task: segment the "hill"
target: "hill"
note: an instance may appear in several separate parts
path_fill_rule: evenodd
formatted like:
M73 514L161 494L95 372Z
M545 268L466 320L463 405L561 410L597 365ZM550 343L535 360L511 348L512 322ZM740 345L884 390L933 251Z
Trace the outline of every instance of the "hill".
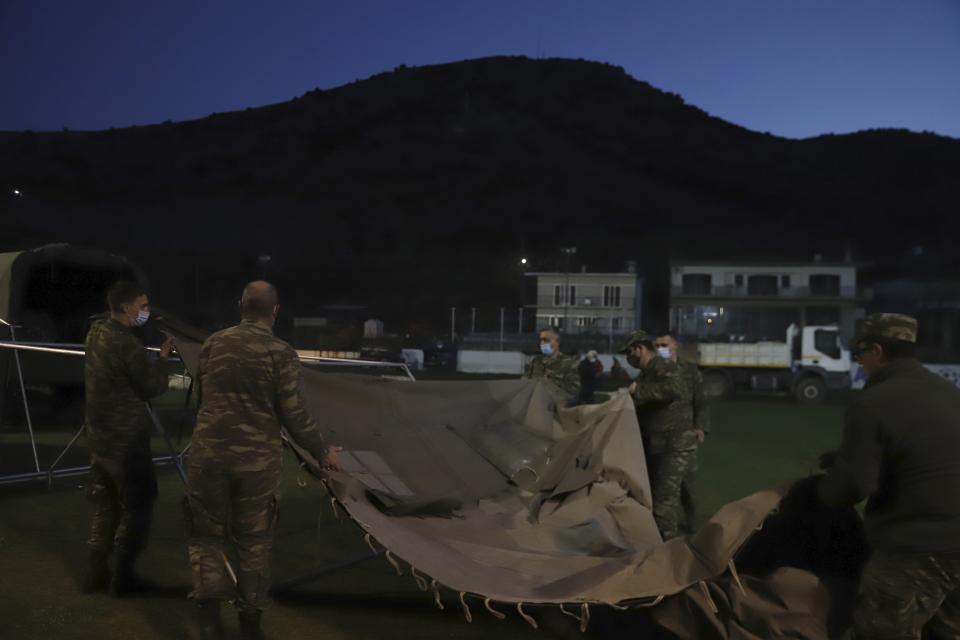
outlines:
M663 279L667 258L837 258L851 247L856 256L891 265L913 245L943 246L960 231L955 209L960 197L960 141L931 134L886 129L794 141L734 126L626 74L621 68L587 61L489 58L420 68L401 68L331 90L314 90L285 103L189 121L109 131L0 134L0 205L6 228L0 250L59 240L108 247L142 262L172 306L220 308L234 297L238 281L264 271L279 282L297 313L310 313L319 303L359 302L398 322L424 321L441 326L448 306L514 305L520 288L519 256L527 256L533 269L560 269L562 246L577 245L579 258L592 270L620 269L625 259L636 259L652 283Z

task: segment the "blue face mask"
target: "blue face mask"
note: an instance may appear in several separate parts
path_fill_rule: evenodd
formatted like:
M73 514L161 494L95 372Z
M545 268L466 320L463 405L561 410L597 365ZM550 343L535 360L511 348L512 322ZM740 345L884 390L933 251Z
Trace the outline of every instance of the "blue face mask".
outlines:
M145 325L149 319L151 313L147 310L139 310L137 317L132 320L131 324L136 327L141 327Z
M549 356L553 354L553 349L551 343L540 343L540 349L541 353L546 356Z

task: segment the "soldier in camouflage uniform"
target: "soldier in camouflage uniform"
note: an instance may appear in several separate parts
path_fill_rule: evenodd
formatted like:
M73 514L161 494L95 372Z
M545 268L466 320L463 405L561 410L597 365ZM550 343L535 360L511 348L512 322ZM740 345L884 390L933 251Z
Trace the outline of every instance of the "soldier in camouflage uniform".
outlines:
M842 444L817 486L820 500L829 506L849 507L868 497L863 519L872 553L863 575L853 617L855 638L960 638L960 428L960 388L926 369L913 356L917 332L916 319L898 314L874 314L866 318L852 346L868 380L865 388L848 407Z
M117 282L108 291L110 318L93 323L86 338L85 377L85 428L91 454L91 469L87 492L88 498L96 505L88 541L90 551L89 564L81 589L88 593L104 589L109 583L108 560L115 547L118 553L117 565L111 586L113 595L121 596L147 589L151 586L134 573L135 560L145 546L157 489L150 446L150 420L144 402L167 391L168 380L163 363L170 355L172 343L169 339L161 347L160 362L152 362L139 339L131 332L131 327L143 325L149 317L149 301L142 289L132 282Z
M691 404L685 401L687 388L676 362L657 356L652 339L643 331L635 331L630 335L621 352L626 354L629 363L641 372L628 390L634 401L644 444L651 486L654 516L663 539L667 540L680 535L681 505L681 484L695 458L696 438L690 427L692 420Z
M262 609L268 604L269 558L276 519L282 460L282 426L296 442L329 467L336 466L336 452L329 450L307 408L301 387L301 366L295 349L273 335L272 328L279 308L275 288L267 282L252 282L245 288L241 301L242 323L209 336L202 348L198 368L201 401L190 450L188 492L189 556L193 579L193 593L204 638L223 638L219 609L221 599L234 599L238 608L243 638L261 638L260 623ZM234 563L236 585L228 577L224 560L225 551Z
M681 485L681 501L686 523L685 529L689 532L695 531L697 526L697 517L691 487L697 468L697 449L704 442L709 430L709 417L706 400L703 390L702 375L697 363L679 357L679 345L671 332L665 332L658 336L654 344L658 355L663 358L676 362L683 379L686 392L683 402L691 404L692 420L689 428L693 433L691 461Z
M534 357L526 368L523 377L532 380L542 379L549 382L560 391L566 404L576 403L580 390L580 380L575 359L560 352L559 335L556 330L549 328L539 331L539 341L541 354Z

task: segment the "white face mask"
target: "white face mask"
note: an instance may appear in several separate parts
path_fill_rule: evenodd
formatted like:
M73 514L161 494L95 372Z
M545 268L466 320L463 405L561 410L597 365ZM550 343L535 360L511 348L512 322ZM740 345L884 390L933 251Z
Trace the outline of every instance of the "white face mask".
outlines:
M131 322L132 326L141 327L145 325L150 318L150 314L149 310L140 310L135 318Z
M662 358L667 359L672 359L672 353L669 347L658 347L656 350L657 354Z

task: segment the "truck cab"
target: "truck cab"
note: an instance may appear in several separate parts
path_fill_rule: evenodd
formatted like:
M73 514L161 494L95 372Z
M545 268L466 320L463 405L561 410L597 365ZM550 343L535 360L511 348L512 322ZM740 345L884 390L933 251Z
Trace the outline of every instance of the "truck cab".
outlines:
M826 389L841 389L849 387L852 358L849 350L843 345L838 326L809 326L801 328L791 324L788 335L792 329L796 337L790 341L794 346L792 369L796 377L794 392L798 400L805 402L818 402L822 397Z

